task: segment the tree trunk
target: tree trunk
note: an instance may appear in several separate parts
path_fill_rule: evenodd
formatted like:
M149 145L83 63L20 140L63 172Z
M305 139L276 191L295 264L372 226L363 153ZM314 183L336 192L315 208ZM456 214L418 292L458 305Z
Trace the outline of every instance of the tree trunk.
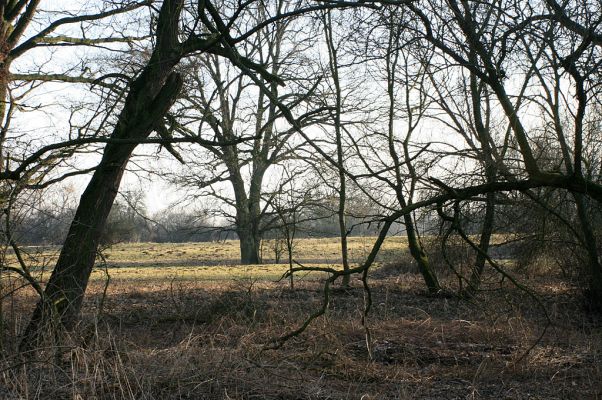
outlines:
M405 214L404 217L406 232L408 240L408 246L411 254L417 263L420 272L430 293L438 293L441 289L440 285L436 276L430 265L430 263L421 243L418 238L412 218L411 214Z
M483 92L484 88L479 86L479 82L475 74L471 72L470 79L470 91L476 135L478 140L481 145L482 157L482 161L484 165L487 183L495 183L497 171L491 146L491 139L489 125L484 121L489 121L491 110L487 107L485 109L486 117L484 118L482 108ZM495 193L491 192L486 194L486 209L479 242L479 248L483 251L477 253L474 267L468 282L468 286L461 294L469 298L475 294L479 287L481 282L481 278L485 265L487 252L488 252L494 225L495 209ZM471 62L476 62L476 54L471 51L470 58Z
M260 232L261 214L262 214L260 206L262 184L265 171L259 160L255 160L254 170L252 175L248 198L247 196L237 157L233 155L228 159L232 160L228 166L234 190L236 205L236 231L238 235L240 243L241 264L246 265L255 265L261 262L259 255L261 240Z
M236 216L235 225L240 244L240 261L242 265L252 265L260 263L259 251L260 247L259 230L260 211L258 207L251 204L255 199L251 196L247 197L245 187L236 155L232 154L225 160L230 173L230 178L234 190L235 200L235 208Z
M332 27L332 23L330 11L325 16L323 20L330 61L329 66L335 88L336 102L334 116L334 125L336 141L337 159L337 166L339 182L339 191L338 218L341 248L341 254L343 269L346 273L342 278L342 287L349 287L350 283L350 276L348 272L350 269L348 258L348 248L346 220L346 179L344 161L344 153L341 128L342 96L339 75L337 48L334 43Z
M486 209L479 242L479 247L484 253L478 252L476 256L475 264L468 282L468 286L461 295L470 298L478 291L481 281L481 277L485 267L486 259L485 254L487 254L489 249L491 237L493 232L495 209L495 193L487 193L486 198Z
M95 261L98 244L124 172L136 144L114 144L108 143L104 150L102 159L82 196L58 260L46 287L44 296L38 303L23 336L20 348L25 350L34 348L44 333L44 329L50 327L53 333L57 333L57 328L72 328L77 319L91 272ZM183 0L164 1L161 9L157 26L157 39L155 48L147 65L137 79L132 83L111 138L143 140L148 137L174 102L182 84L181 76L173 71L181 57L177 28Z
M95 173L82 196L73 221L54 270L45 290L45 299L39 301L23 338L22 348L32 348L42 329L50 328L49 324L54 316L68 329L73 327L80 310L85 290L95 261L97 248L104 226L120 184L121 180L130 152L126 149L121 149L116 153L109 151L112 146L108 145L106 150L102 165Z
M343 270L347 273L350 269L348 258L348 250L347 231L345 219L345 207L344 205L339 208L339 223L340 235L341 251L343 266ZM346 273L348 274L343 275L341 285L344 287L350 287L350 274ZM341 196L340 203L345 203L345 198Z
M259 252L260 242L255 235L252 223L240 224L237 230L237 235L238 233L240 243L241 263L243 265L255 265L260 263Z
M65 329L71 329L77 319L91 272L97 255L97 248L127 164L136 145L109 144L105 147L103 158L83 194L57 262L46 287L44 298L38 302L21 343L21 349L28 349L34 347L45 328L55 329L49 324L57 322ZM162 116L168 109L181 85L181 78L176 74L172 74L161 91L149 106L149 110L155 109L157 99L162 105L153 119L145 113L128 118L127 104L112 137L123 138L129 132L137 133L134 138L142 139L148 136L157 120L157 115Z
M240 246L240 261L242 265L255 265L260 263L259 253L261 242L259 234L260 212L259 208L252 206L244 191L244 186L238 170L235 170L235 175L230 175L236 177L233 181L236 199L236 231L239 238Z
M586 201L583 195L578 193L573 193L576 202L579 221L582 229L584 242L588 257L588 264L585 273L588 284L588 288L586 292L586 299L588 307L593 311L602 312L602 267L599 260L599 255L596 238L587 211L587 206Z
M8 90L10 71L10 64L7 60L0 62L0 173L8 165L5 165L5 157L8 158L8 156L5 149L7 129L4 128L8 126L10 116L7 112L7 106L10 100L8 94ZM0 45L2 45L1 41Z

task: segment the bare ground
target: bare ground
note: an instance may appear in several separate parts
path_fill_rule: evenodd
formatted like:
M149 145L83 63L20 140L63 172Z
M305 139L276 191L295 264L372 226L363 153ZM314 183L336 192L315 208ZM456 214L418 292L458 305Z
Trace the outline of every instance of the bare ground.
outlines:
M252 279L210 282L192 279L112 280L101 313L98 307L105 284L99 280L92 283L85 308L85 319L75 335L61 346L41 353L38 359L24 363L14 354L16 325L21 325L35 297L24 293L4 303L4 316L12 316L13 325L7 323L0 381L0 398L53 399L296 399L602 399L602 323L582 310L575 290L557 280L538 278L529 280L549 314L551 325L539 304L522 291L497 283L470 302L449 297L430 297L424 293L418 275L391 273L377 274L371 281L372 307L367 320L371 357L366 340L366 330L361 321L366 296L358 280L350 291L335 290L326 315L315 320L305 332L276 350L265 350L270 340L298 326L322 302L321 284L316 280L298 280L294 291L286 283Z

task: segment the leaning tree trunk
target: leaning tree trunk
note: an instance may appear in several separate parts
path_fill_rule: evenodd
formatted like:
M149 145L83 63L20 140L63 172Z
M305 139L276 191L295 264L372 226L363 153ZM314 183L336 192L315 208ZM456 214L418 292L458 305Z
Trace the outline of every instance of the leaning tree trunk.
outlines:
M38 303L24 337L23 346L29 346L42 328L51 322L52 307L63 325L68 328L73 326L80 309L85 289L96 257L96 253L99 241L119 186L132 146L117 148L113 145L108 145L100 168L96 171L82 196L73 221L54 270L45 290L45 300Z
M438 279L429 262L428 257L419 240L411 214L404 214L404 220L410 253L418 265L419 271L421 274L430 293L438 293L441 289Z
M43 329L50 327L50 322L59 322L62 327L69 329L73 327L79 313L83 298L96 257L98 245L127 164L136 145L109 144L105 147L103 158L83 194L56 265L45 289L45 298L39 301L23 337L22 348L29 348L36 343ZM173 72L156 98L144 101L136 96L128 97L128 101L141 101L148 104L148 110L155 109L157 114L135 114L128 118L128 102L112 137L142 139L149 135L154 123L158 123L157 117L165 114L181 85L181 78ZM128 135L133 131L137 135Z
M56 265L47 284L44 297L38 302L21 342L21 348L25 350L33 348L44 333L44 329L48 327L56 333L55 327L72 328L77 319L91 272L94 265L99 241L127 164L136 146L135 142L147 138L171 106L181 88L182 82L180 75L172 71L182 56L178 40L178 22L184 0L164 1L161 9L157 27L157 39L156 46L147 66L131 86L111 138L133 143L110 143L104 148L103 157L82 196Z

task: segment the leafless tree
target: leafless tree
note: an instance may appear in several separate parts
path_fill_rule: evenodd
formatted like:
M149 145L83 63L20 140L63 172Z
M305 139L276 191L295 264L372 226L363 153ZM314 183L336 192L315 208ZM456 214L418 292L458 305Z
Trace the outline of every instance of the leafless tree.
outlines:
M245 136L252 139L233 146L220 147L204 146L202 154L194 150L186 160L185 173L178 172L173 181L194 191L194 197L201 199L206 196L217 198L226 205L226 216L233 221L234 228L240 240L241 262L245 264L256 264L260 262L259 251L263 232L270 229L267 216L272 212L263 197L266 186L266 174L271 167L296 156L295 149L301 144L275 105L234 62L215 55L207 54L190 61L188 66L191 76L181 108L176 112L183 116L180 127L184 132L194 130L217 141L226 141ZM305 54L312 45L312 40L305 27L297 21L289 19L278 21L257 31L253 38L240 47L241 55L258 60L273 76L278 76L287 82L286 87L281 87L276 80L269 81L263 80L271 95L285 102L289 108L299 113L297 120L303 127L313 124L320 116L320 111L307 106L316 77L310 71L305 72L307 60ZM297 11L301 5L280 1L272 5L257 4L254 9L256 13L247 23L252 26L274 15L287 12L292 13ZM238 25L236 30L244 30L246 26ZM227 182L227 187L219 186L220 182ZM230 214L228 209L234 210L234 215Z
M163 119L178 97L183 83L182 76L177 70L180 61L186 57L200 53L208 53L227 59L262 88L261 92L275 104L282 106L282 102L274 95L274 91L266 88L284 82L261 62L246 56L238 50L242 43L252 43L264 28L306 12L333 7L329 4L313 5L289 11L279 9L272 15L257 14L257 5L253 2L234 4L223 10L207 0L196 3L188 9L184 0L165 0L156 12L156 26L153 32L153 49L147 62L127 87L127 93L99 162L81 198L68 234L55 267L21 342L24 349L33 347L48 326L55 332L58 327L72 328L77 319L104 227L127 164L138 144L147 142L152 132L157 132L161 138L158 143L177 142L177 138L171 137L179 124ZM230 139L216 141L206 140L198 133L186 131L187 135L182 141L225 146L234 145L240 140ZM296 131L302 126L305 117L291 119ZM292 116L288 107L276 107L279 111L286 110L287 121ZM251 19L254 23L246 24Z

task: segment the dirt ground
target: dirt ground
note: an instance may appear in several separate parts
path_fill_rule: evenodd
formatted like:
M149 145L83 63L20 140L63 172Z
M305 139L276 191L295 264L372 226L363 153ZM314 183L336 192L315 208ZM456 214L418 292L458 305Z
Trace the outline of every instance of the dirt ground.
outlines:
M6 348L0 380L0 398L81 399L307 399L593 399L602 398L602 323L581 310L575 290L557 281L534 277L527 283L536 290L549 315L549 322L539 304L527 295L504 284L492 285L471 302L444 296L427 296L416 274L397 274L394 270L374 274L371 283L372 306L364 327L361 322L366 298L358 280L349 291L334 290L326 315L315 320L304 332L275 350L268 349L273 339L299 326L320 304L323 295L318 277L297 280L294 291L286 283L249 277L218 281L195 279L115 279L109 284L102 311L98 309L104 288L103 280L93 281L86 303L84 323L59 352L49 350L47 360L41 356L36 365L20 363ZM11 306L23 313L34 298L24 294L3 308L7 316Z

